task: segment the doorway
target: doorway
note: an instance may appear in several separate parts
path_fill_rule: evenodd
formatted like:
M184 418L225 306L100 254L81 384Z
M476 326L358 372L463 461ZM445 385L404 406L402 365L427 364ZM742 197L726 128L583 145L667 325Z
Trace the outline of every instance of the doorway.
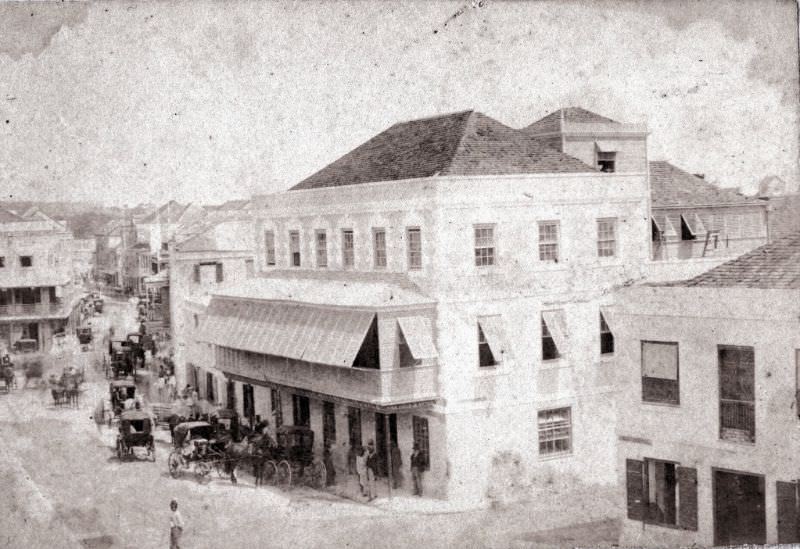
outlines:
M383 477L388 476L388 452L385 425L385 421L386 415L381 413L375 413L375 436L376 450L378 454L378 468L377 475ZM390 438L392 443L397 444L397 419L396 414L388 414Z
M714 545L766 544L765 483L763 476L737 472L719 470L713 469Z

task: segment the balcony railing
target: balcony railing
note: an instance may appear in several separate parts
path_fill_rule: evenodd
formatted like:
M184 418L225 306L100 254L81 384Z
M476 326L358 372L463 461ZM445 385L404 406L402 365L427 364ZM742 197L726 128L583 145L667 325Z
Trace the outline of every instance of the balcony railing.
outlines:
M755 404L751 401L742 401L736 400L720 399L720 438L724 440L729 440L739 442L755 442Z
M384 405L429 400L437 397L437 366L433 365L393 369L369 369L333 366L237 351L231 353L217 353L217 368L256 380L265 381L338 397Z
M65 306L63 301L48 303L22 304L0 305L0 316L18 316L27 315L50 314L58 313Z

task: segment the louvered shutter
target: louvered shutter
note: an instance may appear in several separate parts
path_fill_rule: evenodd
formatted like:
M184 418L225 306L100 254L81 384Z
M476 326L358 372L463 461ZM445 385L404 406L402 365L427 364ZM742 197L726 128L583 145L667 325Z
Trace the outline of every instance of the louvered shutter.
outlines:
M645 516L644 487L644 462L638 460L626 459L626 466L627 505L627 515L630 520L644 520Z
M194 265L193 270L193 278L195 283L200 283L200 266L198 265Z
M697 531L698 527L697 477L697 470L694 468L678 467L677 470L679 493L679 526L684 529Z
M778 544L796 543L800 542L800 535L798 535L798 506L796 484L791 482L776 481L777 510L777 518Z

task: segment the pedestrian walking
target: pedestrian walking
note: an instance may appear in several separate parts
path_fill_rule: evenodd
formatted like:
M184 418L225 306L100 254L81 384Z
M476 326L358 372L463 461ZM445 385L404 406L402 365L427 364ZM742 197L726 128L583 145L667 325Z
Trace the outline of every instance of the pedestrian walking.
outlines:
M180 549L180 540L182 536L185 525L183 518L178 509L178 505L177 501L173 499L170 504L171 513L170 518L170 549Z
M362 496L366 496L367 477L366 454L366 450L361 446L357 446L355 450L356 457L355 458L355 467Z
M377 497L376 490L376 473L378 469L378 458L373 441L370 440L367 445L366 462L368 501L372 501Z
M410 466L413 483L413 494L417 496L422 496L422 473L425 468L426 463L424 454L420 452L418 444L414 443L413 446L410 458Z
M171 373L167 380L167 384L169 399L171 401L175 400L177 396L177 382L174 373Z
M100 398L94 410L92 418L93 418L96 424L97 430L99 435L103 435L102 426L106 422L105 409L105 398Z
M166 388L166 381L162 371L156 382L156 387L158 402L164 402L164 395Z

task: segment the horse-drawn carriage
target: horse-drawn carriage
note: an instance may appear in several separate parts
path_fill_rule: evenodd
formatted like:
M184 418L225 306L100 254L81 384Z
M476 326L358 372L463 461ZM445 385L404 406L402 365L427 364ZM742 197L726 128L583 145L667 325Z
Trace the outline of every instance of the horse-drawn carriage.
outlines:
M93 335L92 330L90 326L85 326L77 329L77 335L80 345L90 345L93 339Z
M325 487L326 469L323 461L314 455L314 432L308 427L287 425L277 429L275 445L261 444L261 480L269 484L288 485L299 482L317 488ZM256 468L254 472L258 482L259 472Z
M229 461L226 448L230 440L228 437L219 437L219 427L203 421L182 422L173 428L173 449L168 458L168 466L170 474L174 479L181 475L181 471L192 468L196 476L200 479L204 478L215 468L220 476L225 474Z
M154 438L152 432L155 426L152 423L151 417L145 412L141 410L126 410L121 413L119 417L119 433L116 440L116 447L117 455L120 460L134 455L134 449L138 447L146 450L147 456L155 462L155 451Z
M109 355L110 359L106 371L106 377L117 379L121 377L134 376L136 371L133 350L127 340L115 340L109 340Z
M109 390L111 409L111 413L108 420L110 425L114 419L120 418L125 408L125 402L135 398L136 388L134 381L125 379L112 381L109 385Z
M68 368L63 371L59 378L54 373L49 376L48 383L55 407L69 405L73 407L79 407L80 387L83 381L83 374L74 368Z

